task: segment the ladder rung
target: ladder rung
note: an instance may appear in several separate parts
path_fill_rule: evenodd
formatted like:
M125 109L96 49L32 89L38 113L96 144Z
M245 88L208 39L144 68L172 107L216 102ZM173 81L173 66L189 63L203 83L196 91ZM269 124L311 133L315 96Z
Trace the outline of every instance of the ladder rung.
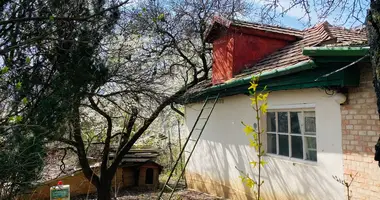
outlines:
M193 126L190 135L193 136L193 131L200 131L195 138L197 139L192 139L193 137L192 138L188 137L186 141L185 146L181 148L181 152L180 155L184 154L182 153L184 152L189 154L189 156L186 161L184 168L182 170L184 170L191 156L191 155L195 149L203 131L208 121L208 120L212 113L215 106L219 99L220 95L218 94L215 96L210 96L205 100L201 110L200 111L197 117L197 121L196 122ZM179 179L174 187L175 188L172 188L166 184L165 184L158 197L159 200L163 199L162 196L164 192L165 187L166 188L170 189L172 192L170 199L177 186ZM185 150L188 141L192 141L195 142L192 147L191 151ZM172 168L170 175L166 183L168 183L175 169L176 168ZM198 124L198 120L206 120L200 123L201 127L199 129ZM204 114L208 117L204 117L203 112L206 108L208 111ZM178 164L180 157L178 157L177 162L176 160L175 167ZM212 102L212 105L207 105L209 100L211 104ZM183 171L182 172L183 175Z
M194 137L192 138L198 138L200 136L198 135L193 135ZM197 139L193 139L191 140L195 140Z
M206 98L209 100L218 98L218 96L212 96L210 97Z
M164 186L173 191L174 191L174 189L167 185Z

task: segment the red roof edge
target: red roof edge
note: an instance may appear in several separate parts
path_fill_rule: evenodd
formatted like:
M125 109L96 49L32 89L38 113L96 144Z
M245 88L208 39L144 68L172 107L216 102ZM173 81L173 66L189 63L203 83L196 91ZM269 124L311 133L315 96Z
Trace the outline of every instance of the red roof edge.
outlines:
M238 28L248 29L258 31L265 33L280 34L278 35L288 36L292 38L297 38L302 39L303 37L303 32L299 30L288 28L277 26L268 25L262 24L243 21L237 20L230 20L220 16L214 16L211 24L207 30L205 34L205 38L206 42L211 43L220 36L233 26L233 27ZM294 39L290 40L294 41Z

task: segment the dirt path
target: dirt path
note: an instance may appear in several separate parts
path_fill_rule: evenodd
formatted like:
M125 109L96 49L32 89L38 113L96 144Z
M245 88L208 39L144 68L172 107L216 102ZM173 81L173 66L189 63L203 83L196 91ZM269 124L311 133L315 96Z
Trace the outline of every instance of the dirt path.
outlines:
M172 199L175 200L221 200L221 198L215 197L204 193L196 192L198 191L186 190L180 190L182 191L177 191L174 195ZM158 192L152 192L154 191L149 192L145 191L146 192L139 192L133 191L135 192L126 192L126 194L118 199L123 200L153 200L157 198L158 194ZM164 193L163 198L163 199L167 199L170 195L170 193Z
M137 189L138 188L127 189L129 190L120 191L117 200L153 200L157 199L158 193L158 191L153 191ZM186 189L182 190L176 191L172 199L175 200L222 200L222 198L217 197L213 196L203 193L191 190L187 190ZM73 197L72 200L87 200L85 199L87 198L82 196L80 197ZM170 193L164 193L163 198L164 199L168 199ZM88 200L95 200L97 199L93 196L87 199Z

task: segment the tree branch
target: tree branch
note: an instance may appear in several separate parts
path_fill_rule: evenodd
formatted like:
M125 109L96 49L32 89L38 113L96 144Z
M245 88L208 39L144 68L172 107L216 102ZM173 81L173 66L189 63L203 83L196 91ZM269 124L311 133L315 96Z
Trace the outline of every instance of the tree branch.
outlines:
M123 134L123 138L122 142L119 147L118 152L120 151L123 146L127 143L132 132L133 126L134 126L137 119L138 114L138 110L136 108L132 108L132 112L127 124L126 131L126 132L127 133Z
M75 140L77 144L75 147L77 148L77 152L78 158L84 174L88 180L91 180L91 182L95 187L99 188L100 184L99 177L95 174L94 173L89 164L87 158L85 150L84 144L81 133L80 117L80 113L79 109L80 101L76 100L78 102L74 103L73 116L71 119L71 123L73 127L74 137Z
M103 14L107 12L118 8L128 3L130 1L128 0L122 2L121 3L103 10L94 14L88 16L76 17L50 17L52 16L44 17L33 17L17 18L13 18L6 20L0 21L0 25L4 25L13 23L17 23L31 21L42 21L46 20L63 21L86 21L90 20L90 19Z
M109 168L110 172L113 173L116 171L117 167L126 153L130 150L135 143L148 128L151 124L157 117L162 110L171 103L173 102L182 95L190 88L194 86L201 81L202 81L208 78L206 76L202 76L202 77L196 80L194 80L188 85L183 87L174 94L173 95L169 97L158 106L148 119L144 121L143 126L134 134L130 140L121 147L113 162Z
M104 144L103 152L102 157L101 170L101 174L103 174L107 169L108 157L110 150L110 146L112 130L112 118L105 112L99 108L92 98L93 97L88 97L89 100L92 108L105 118L107 121L107 125L106 138Z

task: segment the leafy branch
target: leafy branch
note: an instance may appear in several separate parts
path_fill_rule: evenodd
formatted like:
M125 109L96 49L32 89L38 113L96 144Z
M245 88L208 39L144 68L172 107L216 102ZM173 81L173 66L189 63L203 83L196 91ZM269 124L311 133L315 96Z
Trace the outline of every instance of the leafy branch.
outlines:
M248 88L251 98L251 105L256 115L256 120L253 126L248 125L243 122L241 123L245 126L244 131L249 138L249 145L254 148L257 153L257 160L249 162L253 168L258 168L258 175L257 180L250 178L248 174L244 173L240 170L241 175L240 177L243 183L244 183L249 187L255 189L255 198L258 200L262 199L261 194L261 187L264 182L261 177L261 171L263 167L264 167L266 163L263 159L265 152L263 148L262 137L263 132L264 134L264 130L260 126L262 117L267 111L268 104L267 103L267 98L269 94L266 89L266 85L261 91L257 91L258 87L259 77L253 76L250 87Z

